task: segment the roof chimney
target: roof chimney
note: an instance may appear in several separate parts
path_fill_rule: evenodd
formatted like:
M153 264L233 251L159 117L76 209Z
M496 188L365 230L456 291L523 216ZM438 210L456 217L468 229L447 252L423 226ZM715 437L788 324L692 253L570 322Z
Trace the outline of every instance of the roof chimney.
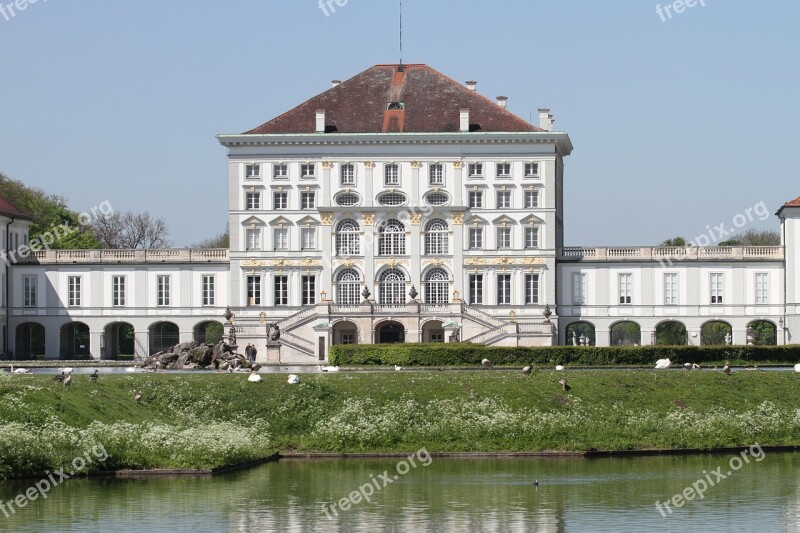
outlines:
M331 87L334 88L338 86L342 83L341 80L332 80L331 85L332 83Z
M469 109L460 109L460 132L469 132L470 118L470 114Z
M554 126L555 120L553 114L548 114L549 126L548 130L550 131L554 131Z
M476 91L477 81L466 81L465 83L467 87L470 91Z
M497 96L497 102L499 106L503 108L507 108L508 97L504 96Z
M316 110L316 133L325 133L326 125L326 114L325 110Z
M552 125L551 121L550 108L541 108L537 111L539 111L539 127L546 131L550 131L551 125Z

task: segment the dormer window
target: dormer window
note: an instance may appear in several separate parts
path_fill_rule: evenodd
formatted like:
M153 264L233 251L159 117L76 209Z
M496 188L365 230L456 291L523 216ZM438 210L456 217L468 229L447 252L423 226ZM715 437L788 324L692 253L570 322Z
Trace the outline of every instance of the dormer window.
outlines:
M392 101L394 102L389 102L387 105L387 110L404 110L406 105L402 102Z

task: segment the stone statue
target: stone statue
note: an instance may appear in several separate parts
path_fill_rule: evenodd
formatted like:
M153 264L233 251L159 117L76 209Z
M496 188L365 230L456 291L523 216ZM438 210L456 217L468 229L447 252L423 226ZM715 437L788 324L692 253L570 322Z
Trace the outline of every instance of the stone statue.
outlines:
M455 329L453 332L450 336L450 342L452 343L456 343L460 342L460 337L459 330Z
M730 332L727 332L725 336L725 344L727 345L731 345L732 343L732 337Z
M573 346L577 346L578 344L577 335L575 331L573 331L572 336L572 344Z
M279 327L277 323L273 323L269 325L268 334L270 341L276 342L279 340L281 335Z

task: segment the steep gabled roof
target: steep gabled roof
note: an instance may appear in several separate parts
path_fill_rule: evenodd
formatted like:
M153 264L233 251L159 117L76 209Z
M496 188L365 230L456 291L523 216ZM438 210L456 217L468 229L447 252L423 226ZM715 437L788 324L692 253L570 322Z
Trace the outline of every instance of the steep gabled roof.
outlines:
M775 215L780 216L784 209L787 208L800 207L800 197L788 202L782 206L781 207L777 212Z
M26 220L31 221L33 220L32 216L26 213L18 208L13 204L9 201L2 197L0 197L0 215L16 219L22 219Z
M535 132L542 131L494 102L426 65L407 65L377 65L307 101L245 134L303 134L316 133L316 112L324 109L326 116L326 133L446 133L460 131L460 109L470 109L470 131L493 132ZM390 109L389 102L401 104Z

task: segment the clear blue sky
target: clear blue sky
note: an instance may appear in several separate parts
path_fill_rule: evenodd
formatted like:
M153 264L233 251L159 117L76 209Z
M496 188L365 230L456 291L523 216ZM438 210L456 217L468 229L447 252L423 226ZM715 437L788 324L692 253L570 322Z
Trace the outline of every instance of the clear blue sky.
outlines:
M565 211L567 245L651 245L676 234L693 237L763 201L773 214L779 205L799 195L797 129L800 119L800 31L800 1L706 0L662 23L652 0L579 1L575 0L405 0L405 62L426 63L458 80L476 79L482 95L509 95L509 108L524 118L541 106L552 107L558 129L568 130L576 149L567 161ZM374 64L398 61L397 0L351 0L326 17L315 0L154 1L90 0L40 0L7 20L0 15L0 172L67 198L71 207L81 211L107 200L118 210L147 210L167 220L175 246L187 245L223 231L226 223L226 154L214 135L246 131L328 88L331 78L347 79ZM755 227L778 228L775 217Z

